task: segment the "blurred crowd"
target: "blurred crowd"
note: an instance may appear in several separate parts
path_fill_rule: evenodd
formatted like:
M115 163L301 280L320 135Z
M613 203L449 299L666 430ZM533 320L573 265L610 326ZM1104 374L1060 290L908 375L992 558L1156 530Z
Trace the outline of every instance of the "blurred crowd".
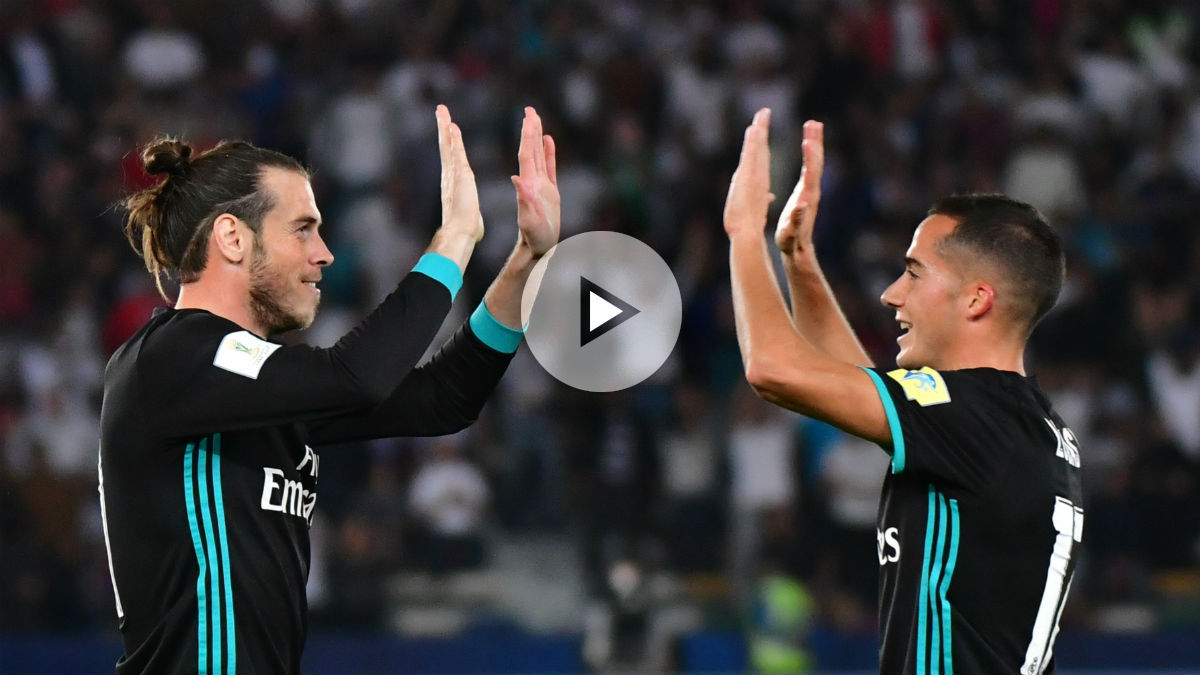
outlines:
M433 108L444 101L463 130L489 232L471 264L454 316L464 319L506 257L516 229L512 183L522 106L535 105L558 142L564 237L588 230L619 230L649 243L671 264L683 295L685 321L675 354L657 375L634 389L603 396L560 386L522 349L478 425L449 439L401 439L325 449L315 540L323 588L315 619L340 626L381 626L388 578L409 569L440 576L488 567L491 533L549 532L577 543L587 592L619 624L645 575L669 575L757 626L763 592L779 589L800 626L814 621L848 630L869 630L874 620L876 503L887 460L878 448L758 401L744 383L733 323L721 210L743 130L756 108L771 106L774 193L786 195L798 173L800 126L807 118L826 122L827 164L817 234L819 256L848 316L877 364L894 363L896 325L877 297L898 273L912 231L934 198L958 191L1002 191L1042 208L1067 242L1069 278L1058 306L1033 335L1028 364L1080 440L1086 479L1085 551L1064 623L1117 631L1200 624L1200 151L1200 4L1165 0L670 0L256 0L0 0L0 632L112 629L115 622L96 491L97 424L105 359L164 301L122 235L121 196L147 183L136 148L161 132L182 135L199 148L233 136L292 154L310 165L336 263L324 273L321 317L302 339L327 345L377 302L414 263L439 220L439 173Z

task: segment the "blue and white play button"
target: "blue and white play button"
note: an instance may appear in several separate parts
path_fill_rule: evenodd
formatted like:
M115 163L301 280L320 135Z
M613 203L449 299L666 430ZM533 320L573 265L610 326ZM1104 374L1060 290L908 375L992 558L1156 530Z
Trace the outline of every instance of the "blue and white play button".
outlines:
M613 232L586 232L562 241L538 263L530 277L541 281L535 299L528 284L522 303L522 317L527 327L524 336L532 354L548 373L574 388L596 392L614 391L634 386L657 372L673 352L682 319L682 302L677 284L668 265L652 248L630 236Z

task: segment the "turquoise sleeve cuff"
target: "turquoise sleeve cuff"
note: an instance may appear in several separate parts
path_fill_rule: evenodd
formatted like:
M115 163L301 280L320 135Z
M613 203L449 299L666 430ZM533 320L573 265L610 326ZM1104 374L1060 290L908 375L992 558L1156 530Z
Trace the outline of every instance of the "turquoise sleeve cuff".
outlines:
M895 474L903 471L905 464L905 445L900 423L894 403L886 385L875 371L860 367L870 376L882 401L892 437L892 443L893 449L892 453L891 472Z
M487 309L485 303L481 302L471 316L469 320L470 327L476 336L487 346L497 351L510 354L516 351L524 335L523 331L517 330L504 325L495 318Z
M463 284L463 277L458 265L446 257L436 253L426 253L418 261L412 271L421 273L439 282L447 288L453 301Z

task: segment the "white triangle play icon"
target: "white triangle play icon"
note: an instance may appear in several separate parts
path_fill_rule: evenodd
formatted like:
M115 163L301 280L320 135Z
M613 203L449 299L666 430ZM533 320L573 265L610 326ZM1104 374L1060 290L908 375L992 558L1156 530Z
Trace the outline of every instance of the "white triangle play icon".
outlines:
M580 280L580 346L582 347L638 314L640 310L581 275Z
M621 308L609 302L594 292L589 292L589 310L588 314L589 322L589 332L592 332L605 323L622 312Z

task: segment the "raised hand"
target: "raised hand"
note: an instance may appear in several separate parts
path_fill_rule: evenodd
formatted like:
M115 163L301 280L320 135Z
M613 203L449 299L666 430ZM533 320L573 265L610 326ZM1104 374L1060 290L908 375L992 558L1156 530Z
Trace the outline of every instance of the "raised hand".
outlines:
M802 143L803 166L800 177L781 213L775 235L776 244L785 255L812 250L813 228L820 198L824 159L823 123L811 120L804 123L804 139Z
M461 131L451 120L448 108L438 104L436 111L441 168L442 228L448 232L469 234L477 241L483 237L484 225L480 210L474 174L467 159Z
M774 198L770 191L770 153L768 143L768 133L771 110L764 108L758 111L746 131L738 167L732 177L724 211L724 225L728 235L732 236L750 228L760 236L765 225L769 205Z
M519 174L511 177L518 199L518 223L520 243L528 247L535 257L542 256L559 241L561 221L561 203L557 185L555 145L551 136L543 134L541 119L532 107L526 107L518 153Z

